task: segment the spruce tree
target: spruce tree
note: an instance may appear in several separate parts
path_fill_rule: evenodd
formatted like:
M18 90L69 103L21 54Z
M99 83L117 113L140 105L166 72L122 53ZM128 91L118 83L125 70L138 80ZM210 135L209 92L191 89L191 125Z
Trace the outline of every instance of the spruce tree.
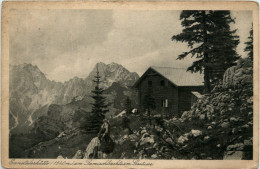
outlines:
M96 85L94 90L91 91L93 94L92 98L94 99L94 103L92 103L91 120L90 130L94 132L98 132L99 131L105 117L106 112L108 112L108 104L104 103L106 102L106 98L103 95L104 89L100 87L101 80L100 82L101 77L99 74L98 67L98 63L97 65L97 70L95 78L93 81Z
M151 111L155 109L156 107L156 103L154 97L152 95L152 89L153 88L149 87L145 95L144 94L143 104L143 108L147 111L148 115L148 117L150 125L151 125L152 121L151 123Z
M249 34L248 40L246 43L245 41L246 47L244 50L246 52L248 52L248 56L253 62L253 27L252 25L250 32L250 36Z
M230 11L212 11L210 17L211 21L215 22L214 23L214 29L209 36L209 42L211 45L211 47L209 51L210 58L210 64L209 68L210 70L210 74L211 84L215 85L218 81L223 79L223 75L226 70L230 67L234 65L235 65L235 61L241 57L236 53L236 48L239 43L239 38L236 34L236 30L231 30L230 25L231 23L235 23L234 19L232 17L231 19Z
M124 109L126 110L126 114L129 115L131 112L132 106L131 101L129 97L127 97L124 104Z
M192 50L182 53L177 59L183 59L188 56L194 57L198 59L186 70L193 72L197 72L204 73L204 80L205 92L210 92L211 88L211 83L213 83L219 79L221 79L226 69L234 64L234 61L239 58L235 50L235 49L239 42L238 38L235 34L236 30L230 31L230 23L234 23L234 21L230 15L230 11L209 11L199 10L197 11L182 11L180 16L181 24L184 28L181 33L172 37L172 40L184 42L188 43L188 47Z

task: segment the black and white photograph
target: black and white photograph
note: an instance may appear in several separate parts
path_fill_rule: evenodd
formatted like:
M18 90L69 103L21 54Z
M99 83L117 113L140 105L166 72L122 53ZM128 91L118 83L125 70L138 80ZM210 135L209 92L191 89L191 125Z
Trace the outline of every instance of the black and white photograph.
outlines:
M254 64L256 57L254 51L254 27L252 10L171 10L105 9L64 9L46 8L42 9L18 8L10 8L8 17L9 61L9 69L8 126L8 159L81 159L85 160L106 159L175 160L253 160L254 144L253 130L254 124L254 99L255 95L254 90Z

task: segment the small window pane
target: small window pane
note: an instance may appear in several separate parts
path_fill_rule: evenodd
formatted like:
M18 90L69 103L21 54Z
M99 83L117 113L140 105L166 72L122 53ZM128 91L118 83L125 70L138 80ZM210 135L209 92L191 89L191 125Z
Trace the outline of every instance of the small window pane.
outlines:
M148 82L148 86L151 87L152 87L152 81L150 79Z
M165 86L165 81L163 80L161 80L160 84L161 86Z

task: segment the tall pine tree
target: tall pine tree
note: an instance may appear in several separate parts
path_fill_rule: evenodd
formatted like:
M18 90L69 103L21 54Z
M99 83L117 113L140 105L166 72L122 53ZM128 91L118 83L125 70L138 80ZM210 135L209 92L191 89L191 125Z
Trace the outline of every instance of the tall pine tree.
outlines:
M125 108L127 116L128 115L132 114L131 113L132 106L131 101L129 97L127 97L124 104L124 108Z
M244 50L246 52L248 52L248 56L253 62L253 26L252 26L250 31L249 34L248 40L249 41L245 42L246 46Z
M92 104L91 119L91 124L88 129L94 132L98 132L99 131L105 117L106 112L108 112L108 104L106 104L106 99L103 95L104 89L100 87L101 80L100 82L101 77L99 74L98 65L97 63L97 70L95 78L93 81L96 85L94 90L91 91L93 94L92 98L94 99L94 103Z
M148 87L148 89L145 95L144 94L143 103L143 107L147 112L148 117L150 125L152 124L151 115L151 111L155 109L156 107L156 103L154 97L152 95L153 91L151 87Z
M234 64L234 63L239 57L236 52L235 49L239 42L238 38L235 34L236 30L231 31L230 27L230 23L234 23L234 21L230 15L230 11L203 11L182 11L180 17L181 23L184 28L181 33L172 37L172 40L174 40L188 43L188 47L192 50L183 53L179 55L178 59L183 59L188 56L197 58L197 60L187 69L188 71L204 73L204 80L205 92L210 92L211 88L211 84L220 79L221 79L226 69Z

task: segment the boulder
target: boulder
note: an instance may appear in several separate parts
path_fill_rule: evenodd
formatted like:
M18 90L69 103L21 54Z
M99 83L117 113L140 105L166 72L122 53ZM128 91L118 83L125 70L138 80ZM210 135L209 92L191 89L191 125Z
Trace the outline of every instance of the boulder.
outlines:
M244 144L242 143L236 143L238 144L230 145L227 147L227 151L233 150L237 150L240 151L244 149Z
M226 151L224 152L224 156L223 160L242 160L244 153L243 151Z
M183 119L190 117L189 116L189 111L184 111L181 117Z
M230 120L232 122L238 122L239 120L239 118L233 117L231 117Z
M81 150L78 150L75 155L74 155L72 159L82 159L83 158L83 154Z
M250 125L246 124L241 127L245 129L249 128L249 126Z
M237 128L233 128L232 131L233 135L234 134L238 133L238 129Z
M134 134L132 134L127 137L131 140L129 141L136 141L137 140L137 136Z
M200 120L204 120L205 118L205 114L201 114L199 117Z
M96 147L100 147L101 143L100 145L100 139L99 141L98 137L94 137L88 145L86 149L85 156L84 154L84 159L88 159L92 157L94 153Z
M144 134L140 140L140 146L147 144L154 144L155 140L154 141L154 137L150 136L151 135Z
M166 140L168 143L173 143L171 138L168 137Z
M59 159L63 159L65 158L61 155L60 155L56 158Z
M184 142L190 140L188 138L184 136L180 136L177 141L178 143L183 144Z
M211 138L209 136L205 136L204 139L205 140L209 140Z
M253 122L248 122L248 124L246 125L253 126Z
M147 129L146 131L145 129L141 131L141 134L147 133Z
M229 122L224 122L220 125L222 126L220 127L227 128L230 126Z
M244 145L247 146L252 146L253 144L252 140L244 140Z
M195 137L202 135L202 131L198 130L191 130L191 134Z
M156 159L157 157L156 153L155 155L154 153L151 157L152 159Z

